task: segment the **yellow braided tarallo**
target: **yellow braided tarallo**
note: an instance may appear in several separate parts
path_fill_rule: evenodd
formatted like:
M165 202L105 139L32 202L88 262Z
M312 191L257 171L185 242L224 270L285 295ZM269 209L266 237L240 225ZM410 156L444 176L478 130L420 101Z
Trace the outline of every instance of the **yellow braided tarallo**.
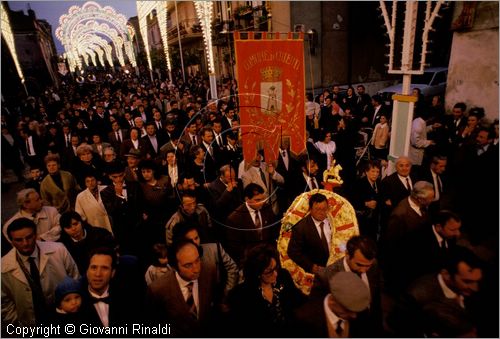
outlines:
M345 198L333 192L322 189L317 189L297 196L283 217L280 234L277 245L280 256L281 266L289 271L295 284L304 294L309 295L314 279L314 274L306 271L289 258L287 251L294 225L308 214L310 196L316 193L321 193L327 197L329 208L327 216L332 229L332 234L330 254L327 265L331 264L344 255L346 244L351 237L359 234L358 224L354 208Z

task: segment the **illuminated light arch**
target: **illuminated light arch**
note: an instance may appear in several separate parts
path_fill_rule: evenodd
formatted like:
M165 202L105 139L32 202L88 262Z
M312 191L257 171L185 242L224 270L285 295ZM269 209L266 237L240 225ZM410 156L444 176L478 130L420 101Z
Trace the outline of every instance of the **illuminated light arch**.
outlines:
M106 65L103 58L104 56L104 52L100 45L96 43L96 41L90 38L89 39L82 41L82 42L79 47L81 49L79 50L80 54L89 49L93 51L97 56L100 63L103 67L106 67Z
M86 53L82 53L81 56L82 57L85 64L85 66L87 66L88 68L89 64L89 55Z
M25 85L25 80L23 72L20 64L18 58L14 41L14 37L12 31L8 14L2 1L1 8L1 34L3 35L14 62L17 72L22 84Z
M167 9L168 1L136 1L139 22L139 26L145 47L149 69L152 70L152 65L150 53L150 48L148 40L147 27L147 16L154 10L156 10L158 23L160 29L160 33L165 55L167 67L170 74L171 70L171 66L170 57L168 49L167 26Z
M122 42L121 48L125 48L125 53L133 67L136 67L136 60L131 41L128 33L127 20L125 16L116 12L113 8L109 6L101 7L98 3L91 1L85 3L82 7L76 6L71 6L68 11L68 13L61 16L59 20L60 26L57 28L55 33L57 38L61 41L70 58L75 56L73 42L70 36L74 27L86 21L90 20L94 21L97 20L106 22L113 26L118 34L121 38ZM116 51L120 64L124 65L122 50L120 48L120 52Z
M119 62L121 66L125 66L125 62L122 50L124 42L122 38L114 28L110 28L106 23L99 23L95 21L88 21L87 23L76 26L70 36L72 42L71 47L72 50L77 49L82 37L85 37L89 35L94 35L101 34L109 38L113 44L115 48L115 53ZM109 54L108 60L112 60Z
M106 40L99 36L94 34L87 33L82 37L78 39L84 43L88 41L91 42L97 47L94 50L98 53L99 59L104 68L106 66L104 60L105 55L107 60L110 67L114 67L112 56L112 47Z

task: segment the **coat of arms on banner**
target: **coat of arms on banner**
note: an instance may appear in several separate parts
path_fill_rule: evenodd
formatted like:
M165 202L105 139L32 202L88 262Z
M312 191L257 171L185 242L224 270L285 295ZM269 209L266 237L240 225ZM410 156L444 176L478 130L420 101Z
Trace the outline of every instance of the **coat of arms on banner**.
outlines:
M261 70L261 82L260 86L261 100L261 107L262 113L270 115L278 114L281 112L282 104L282 89L283 87L281 79L282 72L281 68L269 66Z

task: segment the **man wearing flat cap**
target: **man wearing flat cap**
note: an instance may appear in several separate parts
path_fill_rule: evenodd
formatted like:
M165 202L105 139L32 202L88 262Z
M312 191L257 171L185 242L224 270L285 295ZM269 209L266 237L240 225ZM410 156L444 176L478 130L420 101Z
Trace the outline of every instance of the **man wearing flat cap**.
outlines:
M113 183L101 191L101 197L107 213L110 217L112 230L115 237L120 247L120 254L138 255L139 247L136 241L140 223L144 211L143 204L143 194L139 183L131 180L127 180L125 176L125 169L123 165L119 163L115 163L108 168L108 176Z
M297 333L302 334L299 336L312 337L346 338L353 337L370 337L371 335L365 331L366 327L362 322L356 321L358 313L366 310L370 303L370 290L362 280L355 273L349 272L339 272L329 278L329 284L330 292L325 298L313 298L306 304L296 311L297 327Z

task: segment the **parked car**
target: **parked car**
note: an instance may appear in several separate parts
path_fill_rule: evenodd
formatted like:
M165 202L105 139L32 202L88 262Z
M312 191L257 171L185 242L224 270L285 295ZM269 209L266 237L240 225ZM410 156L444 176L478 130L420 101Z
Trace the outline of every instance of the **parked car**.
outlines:
M410 92L414 88L419 88L426 101L430 101L434 95L443 95L445 91L447 78L448 68L446 67L433 67L424 70L424 73L420 75L412 75L411 79ZM392 94L402 94L402 84L398 84L379 90L377 94L381 95L386 104L391 105L392 103Z

